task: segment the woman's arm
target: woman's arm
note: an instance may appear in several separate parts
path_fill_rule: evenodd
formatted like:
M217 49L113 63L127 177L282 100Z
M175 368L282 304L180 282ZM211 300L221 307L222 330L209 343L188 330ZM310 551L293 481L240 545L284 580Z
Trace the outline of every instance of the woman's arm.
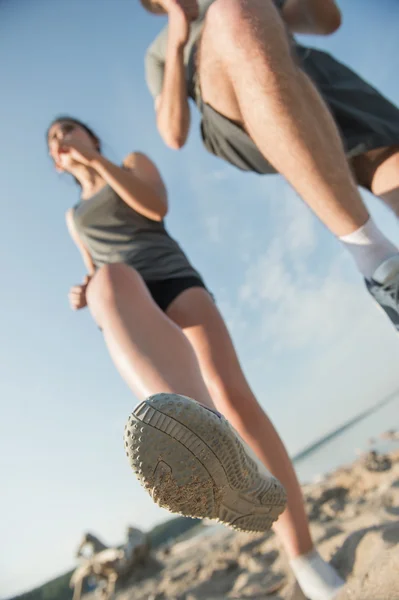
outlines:
M311 34L328 35L333 33L340 27L342 20L341 13L339 8L334 0L286 0L282 9L282 17L290 30L294 33Z
M73 218L73 209L69 209L66 214L66 221L69 232L72 238L79 250L81 254L82 258L87 270L89 277L92 277L95 273L95 266L91 256L89 252L84 244L80 238L76 229Z
M166 189L160 174L154 163L146 155L139 153L131 153L125 159L122 168L116 165L101 155L97 155L89 164L113 189L123 200L137 212L155 221L161 221L165 216L168 209L167 194Z

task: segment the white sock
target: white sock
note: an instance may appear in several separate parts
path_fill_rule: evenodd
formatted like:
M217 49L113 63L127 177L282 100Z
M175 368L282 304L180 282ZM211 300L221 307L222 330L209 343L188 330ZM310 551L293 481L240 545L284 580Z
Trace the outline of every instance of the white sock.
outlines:
M395 255L398 255L399 251L397 247L387 239L377 227L370 217L365 225L349 235L343 236L339 238L345 247L352 255L360 271L366 279L371 279L379 266L385 261Z
M316 549L309 553L295 558L290 561L290 564L298 583L306 597L310 600L332 600L337 595L344 585L344 582L340 577L333 567L332 567L322 559Z

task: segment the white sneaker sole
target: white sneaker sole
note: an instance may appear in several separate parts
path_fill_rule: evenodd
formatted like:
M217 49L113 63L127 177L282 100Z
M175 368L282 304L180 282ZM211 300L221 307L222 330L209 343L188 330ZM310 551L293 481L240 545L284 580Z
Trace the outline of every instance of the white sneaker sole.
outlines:
M125 449L132 468L141 483L148 491L158 505L172 512L195 518L206 518L216 520L238 530L263 532L269 530L286 506L286 493L280 483L266 471L262 473L255 462L249 455L239 437L225 419L188 398L173 394L157 394L142 402L133 412L125 428Z

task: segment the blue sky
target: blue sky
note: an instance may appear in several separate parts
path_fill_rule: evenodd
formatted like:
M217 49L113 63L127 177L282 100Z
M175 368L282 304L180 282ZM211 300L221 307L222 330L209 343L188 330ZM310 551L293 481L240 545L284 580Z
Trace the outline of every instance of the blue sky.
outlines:
M0 398L2 417L0 424L2 551L0 558L0 597L24 590L71 566L74 549L83 531L92 530L110 544L122 541L127 523L147 528L169 516L153 505L130 472L122 447L123 424L136 401L114 370L99 333L87 311L72 314L67 303L67 290L85 274L79 256L66 232L63 213L78 199L78 190L70 180L54 173L44 145L46 126L55 115L65 112L87 121L103 139L106 156L117 162L132 149L147 152L158 164L169 187L171 206L168 227L206 278L231 329L246 372L260 400L280 430L292 453L355 413L398 387L399 344L394 330L369 299L351 260L279 177L262 178L238 172L202 150L196 114L187 148L177 154L165 148L155 128L151 99L144 83L143 54L163 20L147 15L134 0L56 0L4 0L0 3L1 189L0 253L2 264L3 292L0 297ZM342 0L344 26L334 37L310 41L329 50L363 74L393 100L399 102L397 35L399 8L396 0ZM372 198L366 197L374 216L386 233L399 243L397 221Z

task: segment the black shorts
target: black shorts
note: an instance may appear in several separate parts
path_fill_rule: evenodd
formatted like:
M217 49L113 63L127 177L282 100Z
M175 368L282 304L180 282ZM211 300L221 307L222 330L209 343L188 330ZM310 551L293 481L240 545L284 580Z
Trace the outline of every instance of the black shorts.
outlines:
M368 83L346 66L325 52L296 45L294 49L299 65L314 83L330 109L340 132L348 159L353 158L374 149L393 146L399 144L399 109ZM202 103L200 81L196 81L195 100L202 113L201 131L204 144L209 151L240 169L265 174L276 173L275 169L268 163L252 140L243 129L223 116L208 105Z
M194 276L187 276L185 277L153 281L144 281L154 301L163 312L166 312L171 303L184 291L191 288L204 288L209 294L214 301L214 296L209 291L202 280L198 277ZM102 332L102 327L97 328Z
M174 278L156 281L147 281L145 282L150 293L153 299L162 311L166 312L171 303L184 291L191 288L200 288L207 289L203 281L199 277L191 276L186 276L188 277Z

